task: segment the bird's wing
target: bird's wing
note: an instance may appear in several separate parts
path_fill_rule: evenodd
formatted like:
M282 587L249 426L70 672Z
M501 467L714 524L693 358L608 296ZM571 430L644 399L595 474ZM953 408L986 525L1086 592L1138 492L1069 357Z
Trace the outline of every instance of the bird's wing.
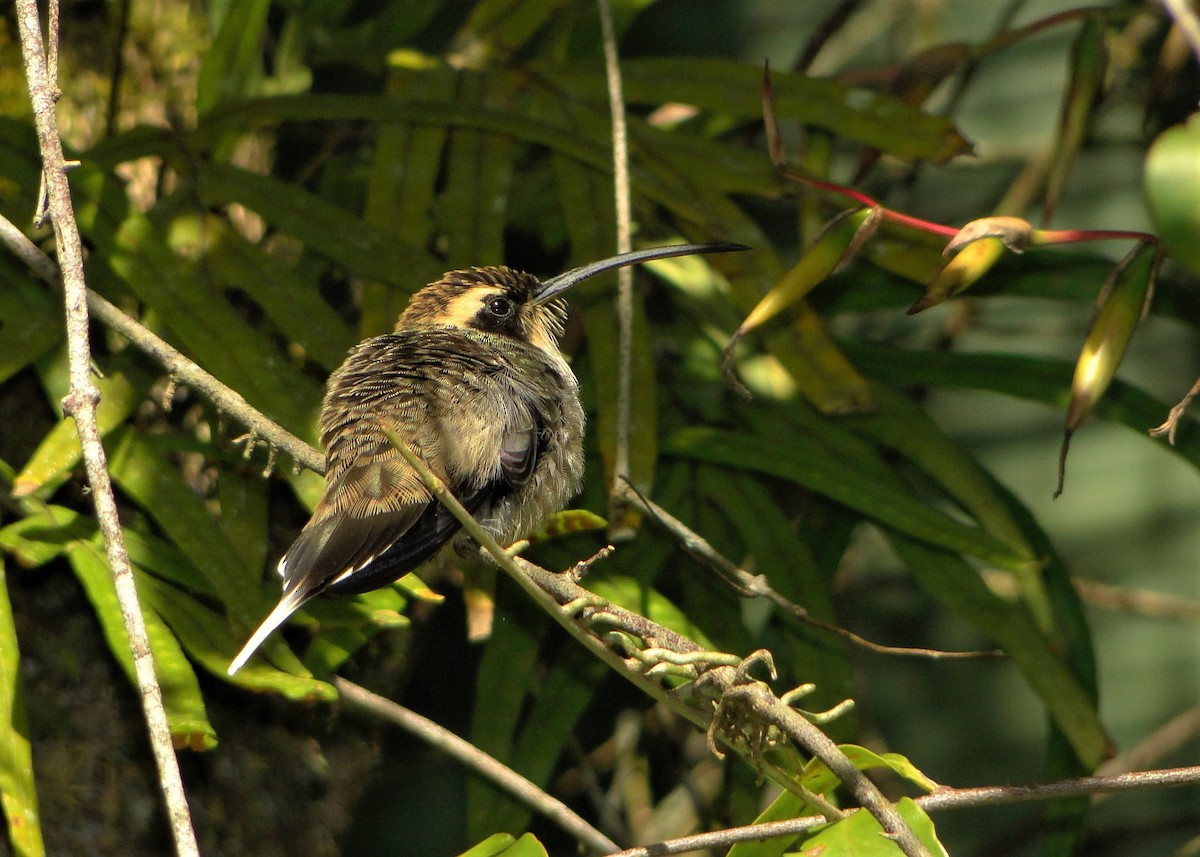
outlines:
M461 528L457 520L437 501L379 428L385 425L407 441L471 513L476 512L528 481L536 466L543 433L542 416L531 402L500 398L495 378L512 370L487 344L450 331L422 331L419 337L409 334L387 334L358 346L331 379L321 425L328 465L326 489L311 519L277 565L283 580L283 598L231 665L230 674L240 668L267 636L310 598L325 589L342 594L362 593L388 584L430 557ZM466 472L449 450L488 436L496 446L474 450L480 460L494 462L475 473ZM496 412L503 414L498 433L479 432L481 426L494 425ZM448 425L464 425L461 438L446 437Z

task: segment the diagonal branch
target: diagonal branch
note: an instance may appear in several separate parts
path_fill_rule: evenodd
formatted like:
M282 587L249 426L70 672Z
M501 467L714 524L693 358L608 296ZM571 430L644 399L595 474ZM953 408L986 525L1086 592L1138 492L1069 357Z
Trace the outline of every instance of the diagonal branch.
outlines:
M70 389L63 403L64 411L75 419L88 478L129 642L149 734L178 855L199 855L156 671L124 541L97 421L96 408L100 395L91 375L88 304L81 241L73 210L61 140L56 129L55 104L58 94L43 41L36 0L17 0L18 27L41 156L48 209L54 228L63 275L70 381ZM57 33L50 33L51 44L57 41Z

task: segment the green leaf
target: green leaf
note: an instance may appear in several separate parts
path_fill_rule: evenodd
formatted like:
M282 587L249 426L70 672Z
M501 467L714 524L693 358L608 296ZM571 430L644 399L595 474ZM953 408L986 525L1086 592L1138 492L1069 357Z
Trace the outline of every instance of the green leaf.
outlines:
M269 0L240 0L224 5L226 12L210 49L204 54L197 83L196 110L201 116L220 104L233 101L255 92L263 76L261 63L262 36L270 6Z
M1091 770L1112 751L1113 743L1099 718L1092 692L1080 680L1062 657L1060 644L1047 636L1023 605L1006 602L989 589L978 573L959 556L894 533L889 537L893 547L922 587L948 608L982 630L1002 645L1070 742L1078 758Z
M859 342L845 344L856 362L874 377L896 385L923 384L943 387L985 390L1065 408L1070 394L1069 383L1073 366L1063 361L1014 355L905 350ZM1171 406L1150 396L1137 387L1116 379L1094 409L1096 416L1126 425L1142 436L1151 427L1161 423ZM1196 419L1184 418L1175 445L1165 447L1200 470L1200 433L1195 430Z
M216 732L208 720L196 676L174 636L156 613L143 606L142 611L173 742L177 748L207 750L216 746ZM94 540L72 542L67 548L68 559L95 610L110 650L134 687L138 687L133 658L114 584L103 547ZM144 598L143 591L135 573L140 602Z
M907 757L897 753L887 753L879 754L860 746L847 744L838 746L859 772L877 768L887 768L903 778L915 784L928 793L934 793L939 785L923 773ZM801 778L801 785L810 790L819 794L828 794L839 785L840 781L819 759L812 759L806 766Z
M2 555L0 555L0 802L7 822L9 842L16 857L40 857L45 853L33 772L33 764L23 690L19 669L20 655L12 609L8 594L7 579Z
M446 150L446 185L435 204L434 215L448 244L447 267L454 268L503 263L504 258L504 235L508 198L517 158L523 148L509 137L471 129L456 129L450 134ZM467 75L462 78L457 95L457 104L472 110L490 107L493 100L503 100L504 93L488 92L496 86L480 75Z
M454 50L465 54L506 57L521 48L570 4L570 0L525 0L515 5L509 0L480 0L473 8L470 17L455 38Z
M245 568L254 569L265 567L267 563L268 539L268 505L269 483L258 473L249 474L227 467L219 474L216 487L220 511L219 521Z
M743 542L740 555L748 555L742 564L765 577L773 589L811 616L835 624L831 580L818 567L809 548L766 487L756 477L748 474L730 474L725 469L698 468L698 480L703 488L703 496L718 507L736 529ZM776 647L777 664L785 681L814 683L817 689L805 700L817 709L828 709L853 693L853 672L844 638L801 622L779 607L762 606L787 623L788 631L777 644L766 628L755 638L756 644ZM850 735L854 720L848 716L825 727L838 735ZM743 609L743 618L753 609L748 603Z
M120 430L115 435L109 463L114 482L147 513L196 568L200 570L232 620L235 630L248 634L273 605L257 582L261 576L261 568L247 568L222 527L199 496L189 487L175 468L151 441L132 431ZM273 663L295 675L306 676L307 671L278 636L273 636L264 647L263 654ZM264 668L260 657L252 664L257 668L244 675L240 671L234 680L249 686L259 686Z
M1043 581L1044 571L1034 559L1039 556L1030 545L1023 528L1010 510L1010 504L991 477L974 459L945 436L925 411L905 396L879 384L872 393L880 408L875 413L847 418L847 425L898 452L915 465L979 522L985 530L1003 542L1016 554L1031 561L1013 572L1023 600L1037 619L1040 627L1049 632L1054 624Z
M140 592L145 592L145 600L170 628L188 654L212 674L246 688L277 693L286 699L299 702L331 702L338 694L333 686L306 675L301 667L285 671L265 663L261 658L254 658L231 679L225 675L229 662L245 641L243 636L234 634L225 617L210 609L190 594L148 575L139 578ZM271 662L282 663L273 653Z
M771 78L777 113L793 121L829 130L837 135L905 159L922 158L939 164L971 149L950 121L924 113L888 96L852 88L834 80L772 71ZM673 102L691 104L699 108L745 120L761 119L762 66L709 57L644 57L622 60L623 89L627 104L658 104ZM556 66L551 73L558 86L599 98L603 95L603 76L594 68Z
M597 412L595 433L605 464L605 484L612 484L616 463L619 364L621 359L615 304L614 277L595 278L577 288L571 304L581 310L587 336L589 364L595 389L594 399ZM560 155L553 160L560 202L571 243L573 262L581 264L611 255L616 243L609 182L604 176ZM658 453L657 436L657 385L650 330L641 301L634 295L631 343L631 359L629 477L638 490L649 492L653 482ZM613 520L610 512L610 526L624 528L635 524L636 518L623 516L621 520Z
M539 785L547 784L576 724L605 672L604 665L577 646L558 646L553 655L539 657L547 634L561 634L512 587L502 585L497 589L496 618L476 679L476 702L471 728L472 743ZM528 806L498 793L493 784L473 778L468 785L468 810L470 835L481 835L488 830L525 828L532 814Z
M696 622L667 597L656 590L643 585L631 577L610 575L590 581L589 590L618 606L623 607L696 642L704 649L714 649L713 644Z
M548 857L546 850L532 834L526 833L519 840L506 833L496 833L458 857Z
M156 311L199 364L242 395L259 410L302 438L313 439L314 413L322 397L318 386L289 364L284 355L249 324L203 272L173 252L164 242L160 231L146 217L131 215L119 228L112 247L106 247L112 268L140 299ZM180 224L182 238L198 229L197 223L184 219Z
M49 496L71 473L81 460L82 453L75 421L69 417L62 420L43 437L34 453L14 480L13 495L21 498L42 490L42 496ZM118 355L105 375L93 379L101 395L96 416L101 437L106 436L125 421L143 399L149 387L150 379L145 372L130 361Z
M248 569L217 520L172 464L155 444L135 431L123 429L115 433L109 460L111 475L116 485L144 510L193 564L205 574L205 579L233 615L251 628L265 606L256 583L260 569Z
M0 278L4 283L4 288L0 290L0 382L4 381L31 364L56 345L63 337L62 307L46 289L34 282L26 271L6 252L0 255Z
M444 126L387 123L377 128L363 218L370 226L390 231L416 246L428 246L436 225L431 215L448 129ZM398 97L419 87L424 98L452 101L458 74L436 59L408 50L396 50L388 56L389 71L385 93L388 97ZM389 331L404 308L403 302L421 284L413 283L397 290L379 279L364 283L359 333L363 338Z
M92 520L72 510L60 506L44 505L40 510L0 529L0 546L13 555L21 565L31 568L38 567L62 554L70 543L82 539L87 540L95 531L95 525Z
M903 853L897 844L884 836L879 822L864 809L858 809L845 818L821 828L815 833L805 838L800 851L794 852L794 857L806 857L817 854L862 857L900 857ZM937 838L932 822L927 815L915 802L908 798L903 798L895 804L900 815L934 857L948 857L946 850Z
M877 385L872 394L878 408L874 413L846 417L845 423L848 427L901 454L941 487L991 534L1005 543L1017 555L1032 559L1035 555L1022 528L1009 511L1007 503L995 488L991 477L974 458L947 437L925 411L907 397L888 387Z
M896 753L877 754L860 746L846 744L838 746L858 771L863 771L875 768L887 768L932 794L938 785L925 775L903 755ZM792 792L785 790L754 820L758 824L794 819L811 812L804 800ZM779 857L797 837L793 835L754 842L737 843L730 851L727 857ZM828 795L841 783L820 760L811 759L800 776L800 785L814 793ZM928 832L932 835L931 826Z
M353 273L401 286L423 285L438 279L445 267L424 249L388 231L372 227L350 212L311 193L275 178L224 164L212 164L196 174L196 191L208 205L242 204L254 211L275 227L303 242L308 249L324 256Z
M843 461L830 462L821 446L808 438L798 437L786 448L760 437L703 427L681 430L669 439L665 449L674 455L762 473L794 482L856 510L887 527L931 544L980 558L1008 569L1018 569L1029 562L989 533L956 520L920 502L909 493L891 486Z
M349 348L356 342L354 332L321 296L317 281L317 272L307 267L285 265L237 234L218 218L208 217L201 222L208 241L205 262L215 278L225 288L239 288L259 305L288 340L301 348L305 357L311 359L327 371L332 371L343 361Z

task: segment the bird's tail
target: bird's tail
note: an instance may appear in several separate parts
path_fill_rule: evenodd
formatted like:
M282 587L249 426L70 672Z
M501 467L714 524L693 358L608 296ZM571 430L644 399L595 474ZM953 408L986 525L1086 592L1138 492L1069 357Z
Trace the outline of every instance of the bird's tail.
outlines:
M270 635L275 630L287 620L313 593L304 586L298 586L283 594L279 602L250 638L242 649L232 661L227 671L228 675L232 676L242 667Z

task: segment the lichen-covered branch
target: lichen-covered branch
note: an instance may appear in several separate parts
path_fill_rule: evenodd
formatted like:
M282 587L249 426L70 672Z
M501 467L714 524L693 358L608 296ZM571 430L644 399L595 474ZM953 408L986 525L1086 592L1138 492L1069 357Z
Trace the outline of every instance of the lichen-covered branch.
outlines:
M63 403L64 411L75 419L89 482L129 642L155 760L178 855L199 854L157 678L146 630L123 537L96 417L99 390L92 379L87 288L84 278L82 244L74 216L61 140L58 134L55 112L58 90L48 61L35 0L17 0L18 27L43 168L46 206L55 232L64 288L70 389ZM50 32L50 43L57 42L57 32Z

